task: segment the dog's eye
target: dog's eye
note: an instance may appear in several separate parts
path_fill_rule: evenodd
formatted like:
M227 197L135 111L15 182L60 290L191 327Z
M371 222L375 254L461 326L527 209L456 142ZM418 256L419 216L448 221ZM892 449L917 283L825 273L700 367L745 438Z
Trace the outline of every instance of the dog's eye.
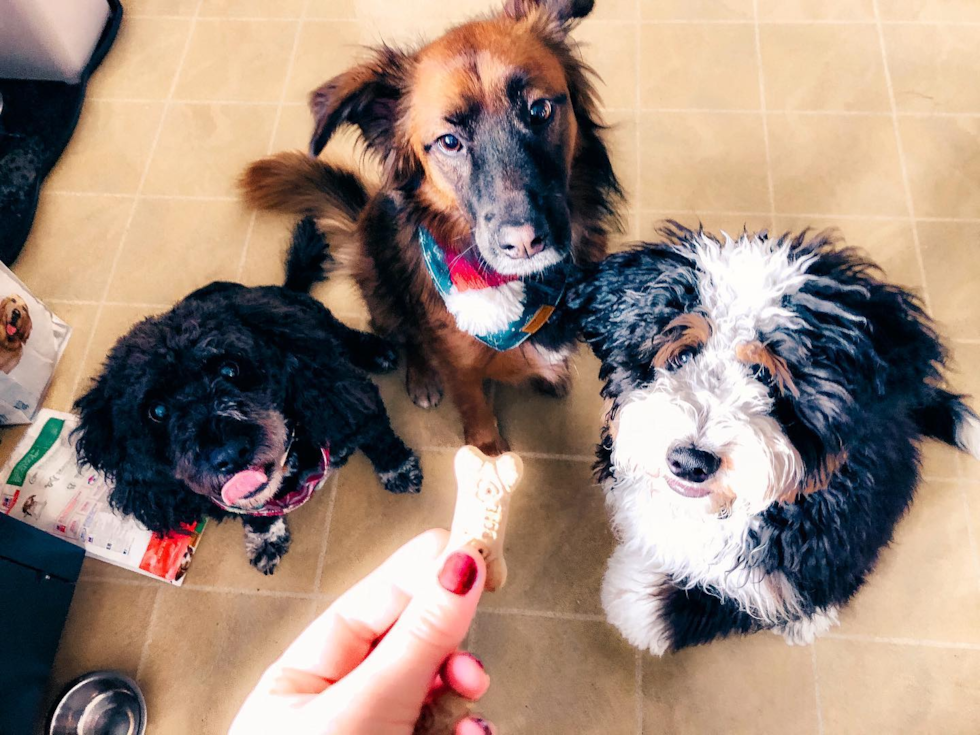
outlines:
M752 366L753 371L753 378L767 385L771 385L773 381L773 378L769 370L763 365L756 364Z
M219 368L219 373L224 379L233 380L239 376L240 372L238 364L233 361L228 360L228 361L223 362Z
M161 423L167 419L169 412L167 406L161 402L157 402L150 404L147 410L148 415L151 420L157 423Z
M528 111L531 123L536 125L540 125L545 123L551 119L553 112L553 105L551 101L546 99L540 99L535 101L529 106Z
M462 149L462 143L458 137L452 134L447 134L440 137L437 141L440 147L447 153L459 153Z
M695 355L695 350L688 348L679 353L675 356L667 363L666 368L669 371L675 371L690 361Z

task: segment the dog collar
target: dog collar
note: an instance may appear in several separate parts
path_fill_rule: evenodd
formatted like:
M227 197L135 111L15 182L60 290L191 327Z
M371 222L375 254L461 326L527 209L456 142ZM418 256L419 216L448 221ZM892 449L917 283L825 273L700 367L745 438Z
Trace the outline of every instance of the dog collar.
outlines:
M321 452L321 457L317 468L309 473L298 484L297 488L282 497L274 497L260 508L249 510L229 506L212 496L211 501L226 511L241 515L267 517L282 516L304 505L323 485L331 473L329 447L322 447Z
M454 315L460 328L494 350L503 351L517 347L543 327L554 312L564 295L568 270L564 262L537 275L532 279L524 280L519 276L501 274L493 270L472 247L459 254L439 242L427 228L419 226L418 237L427 271L449 311ZM462 294L487 289L507 289L510 283L520 287L519 298L523 308L519 316L503 328L485 331L460 325L453 302Z

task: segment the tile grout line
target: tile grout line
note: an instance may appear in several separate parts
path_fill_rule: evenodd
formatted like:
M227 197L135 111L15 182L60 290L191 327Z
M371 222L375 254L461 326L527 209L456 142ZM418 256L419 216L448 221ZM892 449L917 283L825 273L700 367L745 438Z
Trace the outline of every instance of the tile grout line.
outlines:
M590 622L606 622L605 616L600 614L574 613L568 613L553 611L524 609L518 608L493 607L480 609L480 614L493 614L507 616L530 617L536 617L555 620Z
M189 591L228 595L238 595L258 597L269 597L299 599L317 599L320 595L314 592L302 592L291 590L259 589L247 589L218 585L186 583L180 588Z
M814 680L815 700L817 729L818 735L824 735L825 729L823 718L819 679L816 646L815 642L810 644L811 650L811 662Z
M85 369L111 287L130 230L133 223L143 189L166 122L172 99L191 46L198 16L204 0L198 0L187 33L187 37L166 98L163 103L160 119L151 145L147 152L147 158L134 195L130 211L109 269L105 287L94 317L91 330L79 362L78 372L72 385L70 398L74 401L84 376Z
M643 693L643 653L639 650L635 650L635 676L634 674L636 707L635 712L635 722L637 735L643 735L643 729L644 702Z
M980 651L980 643L957 642L939 641L935 640L877 636L862 634L851 634L839 633L826 633L822 635L822 639L848 641L904 646L924 647L955 650L965 650Z
M314 591L319 593L321 587L323 571L328 550L329 539L337 496L339 492L339 472L334 474L332 482L331 496L328 501L328 507L326 512L324 525L325 527L323 539L318 557L314 580Z
M766 163L767 185L769 201L769 230L775 230L775 204L770 141L768 122L765 82L763 68L763 59L761 47L761 32L759 18L758 0L752 0L756 60L758 68L758 83L760 98L760 106Z
M634 185L632 207L635 212L641 201L642 173L642 152L643 138L641 134L641 100L642 96L640 79L642 74L641 62L642 36L641 30L642 6L642 0L635 0L634 4L635 24L634 34L635 52L634 66L635 80L635 91L633 116L634 126L634 145L636 160L636 170L634 178ZM632 236L639 241L641 228L639 215L635 215Z
M879 43L887 92L889 99L894 136L898 155L907 208L910 220L916 257L922 283L922 297L927 310L932 312L919 234L915 216L915 210L908 172L908 168L903 145L897 111L897 105L887 52L884 34L879 11L878 0L872 0L872 4Z
M293 41L273 124L266 150L266 155L271 154L281 121L283 108L296 60L300 38L304 25L309 4L309 0L304 0L300 18L296 23ZM241 282L246 263L258 211L253 209L249 220L236 273L236 281Z
M149 657L149 651L152 641L153 631L161 602L162 588L156 590L149 618L144 639L137 666L135 679L139 682L141 678L146 663Z

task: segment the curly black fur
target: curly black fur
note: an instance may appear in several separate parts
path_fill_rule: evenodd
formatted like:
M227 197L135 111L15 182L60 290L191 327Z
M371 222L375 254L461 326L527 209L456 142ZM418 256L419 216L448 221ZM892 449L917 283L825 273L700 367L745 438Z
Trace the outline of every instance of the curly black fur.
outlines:
M280 459L288 433L293 437L290 464L278 493L294 490L305 473L316 468L320 447L329 447L332 466L340 466L360 447L369 457L390 492L419 492L422 477L417 458L393 432L379 393L364 371L391 370L397 353L384 339L346 327L315 299L299 290L313 286L329 258L325 243L309 221L299 223L290 249L285 287L249 287L218 281L193 292L167 313L138 322L108 353L101 375L75 405L82 421L75 433L80 460L98 469L114 482L111 505L155 531L166 532L206 515L222 520L231 514L213 502L229 477L253 464ZM242 518L255 534L268 526L267 520L246 515ZM288 533L275 540L284 551ZM150 413L162 410L163 419Z
M826 233L811 238L806 233L778 241L790 246L791 259L813 258L807 272L822 277L785 296L782 305L796 317L798 326L758 335L788 365L799 394L773 392L774 415L802 458L808 479L826 472L818 491L771 505L759 518L739 563L768 573L781 572L800 596L802 616L846 603L865 581L912 500L919 479L920 443L927 436L975 453L980 447L964 445L963 425L978 420L960 397L941 388L947 352L915 295L880 280L877 269L853 248L841 247ZM676 225L665 231L666 241L615 254L583 272L569 293L569 307L577 316L581 333L602 362L603 395L611 401L613 416L625 398L655 380L652 339L678 315L699 310L698 278L690 254L700 234ZM718 592L678 578L664 594L664 613L674 649L765 626ZM596 476L606 484L618 476L611 457L615 441L606 424L597 452ZM839 466L827 468L828 456L844 457Z

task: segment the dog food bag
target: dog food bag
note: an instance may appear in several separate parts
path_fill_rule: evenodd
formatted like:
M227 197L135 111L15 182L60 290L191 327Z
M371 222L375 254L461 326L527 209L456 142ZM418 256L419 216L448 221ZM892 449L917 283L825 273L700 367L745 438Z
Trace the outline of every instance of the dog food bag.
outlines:
M68 344L71 328L47 309L7 267L0 262L0 369L0 425L30 423L39 409L41 401L50 382L56 366Z
M36 527L48 533L83 547L86 555L178 586L182 583L205 525L204 519L178 533L165 535L152 533L132 518L119 515L108 504L109 486L103 476L88 466L79 467L71 433L78 423L77 416L43 408L0 472L0 512Z

